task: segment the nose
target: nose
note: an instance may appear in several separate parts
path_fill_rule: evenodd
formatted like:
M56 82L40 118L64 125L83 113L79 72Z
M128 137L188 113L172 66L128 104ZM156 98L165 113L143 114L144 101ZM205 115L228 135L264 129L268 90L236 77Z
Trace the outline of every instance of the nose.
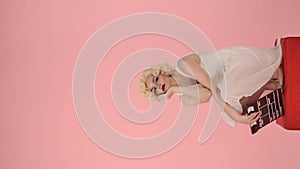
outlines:
M161 89L161 84L154 84L156 88Z

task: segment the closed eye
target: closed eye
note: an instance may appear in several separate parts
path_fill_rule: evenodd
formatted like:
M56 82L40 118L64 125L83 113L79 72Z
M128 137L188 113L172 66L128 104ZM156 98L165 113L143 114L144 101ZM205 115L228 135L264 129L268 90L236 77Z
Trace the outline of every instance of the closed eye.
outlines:
M157 83L158 79L159 79L157 75L155 78L154 76L152 81L154 82L152 83Z

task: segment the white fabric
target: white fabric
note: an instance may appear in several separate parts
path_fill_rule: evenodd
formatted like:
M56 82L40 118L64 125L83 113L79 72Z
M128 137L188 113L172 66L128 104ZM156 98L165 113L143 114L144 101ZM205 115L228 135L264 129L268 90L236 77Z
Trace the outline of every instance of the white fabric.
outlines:
M280 65L282 58L282 54L280 42L280 38L277 41L277 46L273 48L258 48L242 46L238 46L225 48L214 52L202 52L198 53L201 60L201 65L208 73L213 82L220 90L222 99L232 106L240 112L242 112L242 108L239 102L240 98L244 96L250 96L254 93L270 80L273 74L277 69ZM230 118L226 113L223 113L223 119L229 124L233 126L235 125L235 121ZM184 76L191 78L191 77L182 72L176 64L175 70Z

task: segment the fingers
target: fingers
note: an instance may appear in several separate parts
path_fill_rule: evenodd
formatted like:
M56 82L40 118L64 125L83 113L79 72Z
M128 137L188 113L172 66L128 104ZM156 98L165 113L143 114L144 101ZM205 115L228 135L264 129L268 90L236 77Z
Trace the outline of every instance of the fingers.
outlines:
M156 101L160 102L158 103L163 103L171 97L166 96L168 95L166 94L160 94L162 95L157 95L156 97Z
M244 123L250 125L251 125L256 122L256 121L260 119L261 115L261 114L260 112L257 112L253 113L249 115L243 115L239 116L241 117L239 122Z
M250 125L254 123L261 117L261 113L257 112L255 113L253 113L248 116L249 123Z
M156 100L160 103L164 102L166 99L165 95L160 95L156 97Z
M259 120L261 116L261 113L258 112L257 116L252 120L256 121Z

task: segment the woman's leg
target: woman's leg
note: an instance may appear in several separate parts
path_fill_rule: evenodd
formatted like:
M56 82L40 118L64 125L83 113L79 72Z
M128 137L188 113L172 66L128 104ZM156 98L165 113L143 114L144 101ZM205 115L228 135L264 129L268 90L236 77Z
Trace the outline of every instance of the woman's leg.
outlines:
M276 70L272 76L271 79L274 80L278 80L279 78L279 69L276 69Z
M283 71L281 67L279 67L274 73L272 76L271 80L275 80L279 81L280 86L284 85L283 84Z

